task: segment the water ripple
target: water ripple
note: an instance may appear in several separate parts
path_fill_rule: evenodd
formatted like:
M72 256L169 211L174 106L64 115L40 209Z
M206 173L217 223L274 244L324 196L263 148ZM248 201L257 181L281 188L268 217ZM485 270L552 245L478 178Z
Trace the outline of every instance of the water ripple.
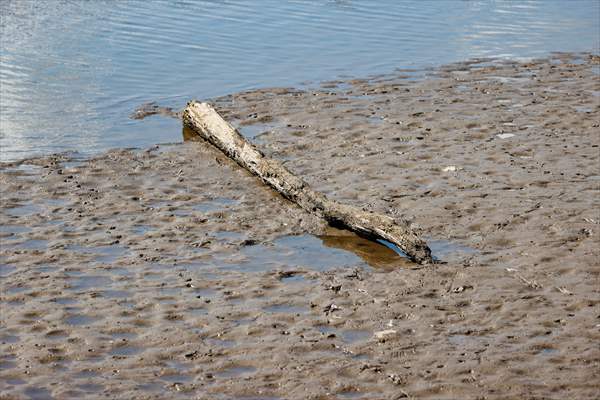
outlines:
M119 2L51 0L0 1L0 107L0 160L8 160L40 153L69 150L91 153L115 146L143 146L179 137L173 122L146 122L142 125L126 118L141 102L160 101L174 108L181 107L189 98L206 98L257 87L298 85L302 82L336 79L341 76L364 76L388 72L398 68L422 68L475 57L538 57L552 51L598 50L600 3L594 0L573 2L523 1L458 1L454 2L392 1L185 1Z

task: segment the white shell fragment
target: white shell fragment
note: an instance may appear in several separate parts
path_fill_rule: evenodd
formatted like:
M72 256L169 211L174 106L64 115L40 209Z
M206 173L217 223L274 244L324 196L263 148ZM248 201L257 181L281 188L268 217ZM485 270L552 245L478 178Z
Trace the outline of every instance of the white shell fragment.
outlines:
M495 136L501 139L505 139L510 138L515 136L515 134L509 133L501 133L503 134L498 134Z

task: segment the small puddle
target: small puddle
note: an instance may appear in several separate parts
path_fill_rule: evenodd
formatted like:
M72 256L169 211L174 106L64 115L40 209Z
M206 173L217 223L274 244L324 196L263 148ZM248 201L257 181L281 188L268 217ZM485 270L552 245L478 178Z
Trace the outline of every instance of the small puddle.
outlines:
M129 356L133 355L138 354L144 351L144 348L138 347L136 346L127 345L123 346L117 347L110 351L109 355L125 356Z
M17 364L15 362L7 360L0 360L0 370L7 370L11 369L16 368Z
M31 203L27 203L22 205L7 209L6 212L9 215L16 217L21 217L32 216L40 213L44 210L40 205Z
M109 286L112 282L111 278L106 276L92 275L87 275L83 276L69 277L74 280L69 289L70 290L74 290L99 289Z
M9 169L11 170L9 171L16 171L24 173L28 175L36 175L40 174L43 170L41 166L33 164L32 164L23 163L19 165Z
M56 298L50 301L53 301L58 304L65 305L72 305L78 303L78 300L74 298L70 297L64 297L60 298Z
M205 341L209 344L213 346L221 347L226 348L230 348L236 345L236 342L232 340L209 338L205 339Z
M225 209L231 206L237 205L240 201L228 198L224 198L218 197L220 198L211 199L195 205L191 207L193 211L198 211L204 213L208 213Z
M245 257L245 261L238 266L239 270L262 271L280 267L283 263L283 265L294 267L300 266L315 270L322 271L334 268L361 264L361 259L351 252L324 246L322 240L315 236L306 234L297 236L288 236L280 238L274 241L272 245L265 245L261 244L252 246L246 246L241 250L241 254Z
M29 398L33 400L34 399L40 399L38 400L45 399L52 399L54 398L49 390L45 388L41 387L29 387L24 390L24 394Z
M580 113L588 113L588 114L593 112L593 110L591 107L581 106L572 106L572 108L576 111Z
M26 233L31 231L31 228L25 226L19 225L15 225L8 224L4 225L0 225L0 233L4 233L14 235L20 233Z
M442 260L447 257L451 255L459 255L474 254L478 252L476 249L458 244L457 243L445 240L428 240L427 242L432 252L434 259L438 259Z
M126 339L130 340L136 338L138 335L136 333L132 332L128 332L124 331L125 332L115 332L110 334L110 335L112 338L117 340L122 339Z
M75 252L88 255L94 255L95 261L105 263L111 263L115 261L126 253L128 249L126 247L118 245L105 245L90 247L78 245L68 245L65 249L74 251Z
M146 392L158 392L162 390L164 386L160 383L152 382L154 383L148 383L138 384L137 388L135 389L141 391Z
M193 378L188 375L186 375L178 373L173 373L175 374L166 374L159 377L159 379L165 381L175 383L179 383L191 381L192 379Z
M85 379L96 378L101 376L100 374L93 370L83 370L81 371L76 373L72 376L76 379Z
M7 343L16 343L20 341L20 337L18 336L6 334L0 336L0 343L4 344Z
M53 207L64 207L70 204L70 201L66 199L56 198L52 198L44 200L44 204Z
M339 398L346 399L352 399L371 398L369 397L363 397L366 396L365 394L357 391L346 391L344 392L337 393L337 396L339 396Z
M83 384L77 385L77 387L85 392L89 393L94 392L99 392L103 390L104 386L100 384L88 383Z
M488 342L488 338L485 336L473 335L469 335L461 333L454 334L450 334L447 339L449 343L461 348L466 349L478 348L484 346Z
M17 270L17 267L13 265L4 264L0 264L0 278L4 278L7 277Z
M61 163L63 169L67 170L71 170L76 169L84 165L86 161L85 158L75 158L68 161L65 161Z
M340 338L347 344L352 344L366 341L370 340L373 336L372 332L368 330L358 329L348 329L344 330L335 328L327 325L321 325L316 327L322 335L326 336L333 335Z
M197 317L200 316L204 316L208 314L208 310L206 308L202 307L196 307L190 306L186 311L186 313L190 314Z
M30 289L28 286L22 285L18 285L20 286L11 286L7 288L2 288L6 291L4 292L10 294L20 293Z
M194 293L197 297L199 296L203 298L211 298L215 297L219 295L219 293L217 290L210 288L196 288L194 292Z
M66 324L71 325L79 326L82 325L90 325L98 321L100 318L85 315L81 314L75 314L77 315L72 315L65 318L64 320Z
M237 232L223 231L219 231L214 234L214 237L220 241L231 242L241 241L245 236L244 234Z
M10 379L6 379L6 383L7 383L10 385L19 386L17 385L22 385L27 383L25 380L17 378L8 378Z
M552 348L544 348L537 354L544 356L550 356L558 354L560 352L556 349Z
M115 299L122 299L131 297L131 292L126 291L122 290L114 290L110 289L112 290L105 290L101 292L103 297Z
M25 241L17 244L14 244L15 247L21 248L29 250L44 250L47 248L48 242L47 240L29 239Z
M356 329L352 330L347 330L339 332L344 342L349 344L353 344L359 342L363 342L371 339L373 335L371 331L365 330Z
M131 229L134 234L142 236L149 232L150 232L155 229L157 229L150 225L134 225Z
M297 314L303 314L308 312L308 308L299 306L284 304L280 304L278 305L274 305L263 308L264 311L271 313L276 313Z
M374 115L367 118L368 122L369 123L373 125L382 125L384 121L385 121L383 117Z
M244 125L237 128L243 136L249 139L253 139L262 134L272 131L275 126L271 124L259 123Z
M232 367L215 373L214 376L221 378L230 378L246 376L252 375L256 370L256 368L248 366L238 366L236 367Z

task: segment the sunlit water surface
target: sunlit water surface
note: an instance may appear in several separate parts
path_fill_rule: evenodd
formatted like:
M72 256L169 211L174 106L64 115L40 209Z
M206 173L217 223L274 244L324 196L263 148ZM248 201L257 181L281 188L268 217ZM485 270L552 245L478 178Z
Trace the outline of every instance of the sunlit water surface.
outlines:
M495 57L524 58L543 56L552 51L598 51L600 3L596 0L563 2L553 1L377 1L121 1L1 0L0 5L1 23L0 96L0 160L5 161L54 152L75 151L85 155L114 147L143 147L154 143L180 141L179 123L166 118L153 118L140 121L129 120L128 115L141 103L155 101L162 105L180 108L191 98L208 98L248 89L271 86L300 86L325 80L393 72L397 68L423 68L476 57Z

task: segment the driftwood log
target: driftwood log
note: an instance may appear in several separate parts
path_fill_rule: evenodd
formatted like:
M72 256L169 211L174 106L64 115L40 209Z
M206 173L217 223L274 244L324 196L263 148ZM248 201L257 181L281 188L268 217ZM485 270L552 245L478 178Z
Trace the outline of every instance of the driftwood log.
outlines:
M381 239L396 245L413 261L423 264L432 263L431 251L425 242L416 235L410 227L397 222L391 217L371 212L367 212L353 206L345 205L329 199L323 194L312 190L306 182L286 169L280 162L267 158L226 121L218 113L210 104L194 101L188 103L183 113L183 126L190 130L215 146L240 165L258 177L286 198L297 204L306 211L320 216L333 226L350 230L360 235L375 241Z

